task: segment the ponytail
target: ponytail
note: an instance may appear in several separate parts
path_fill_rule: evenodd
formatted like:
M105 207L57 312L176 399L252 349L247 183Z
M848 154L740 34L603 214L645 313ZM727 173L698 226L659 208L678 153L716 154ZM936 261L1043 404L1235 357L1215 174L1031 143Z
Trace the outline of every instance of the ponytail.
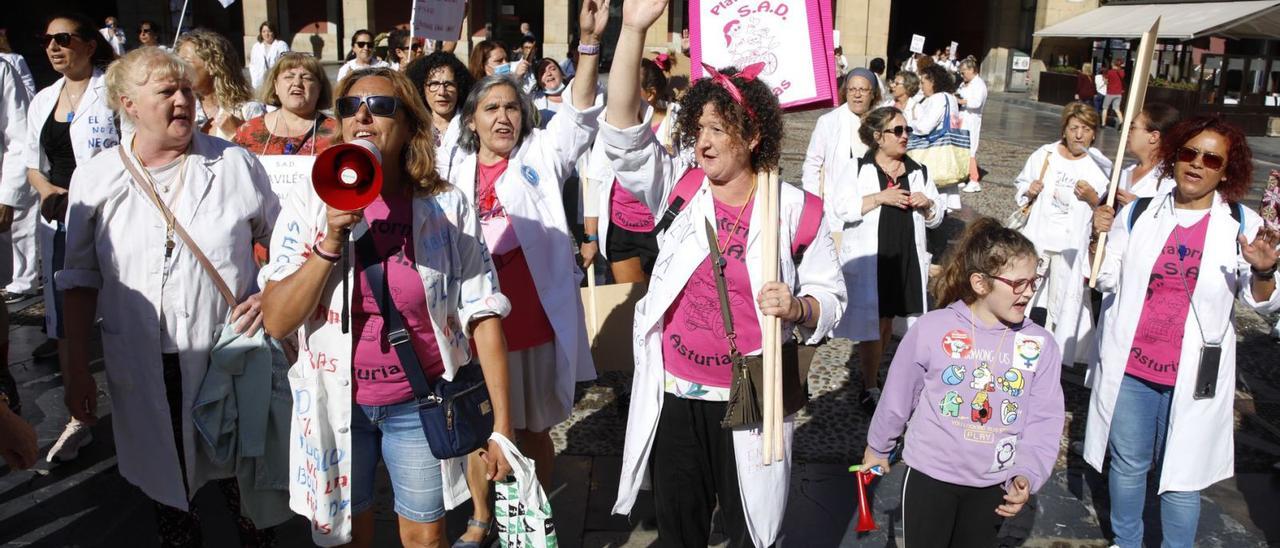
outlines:
M991 274L999 272L1009 263L1017 258L1037 256L1035 247L1026 237L1014 230L1006 228L991 217L980 217L969 224L958 243L951 250L945 261L941 275L933 282L933 293L939 306L946 306L956 301L962 301L970 305L978 298L969 279L972 273Z

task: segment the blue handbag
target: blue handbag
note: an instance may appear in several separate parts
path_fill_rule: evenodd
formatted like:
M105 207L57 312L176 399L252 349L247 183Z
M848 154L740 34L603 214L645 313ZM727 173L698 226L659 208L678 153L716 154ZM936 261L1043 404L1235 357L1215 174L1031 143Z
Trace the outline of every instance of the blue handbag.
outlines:
M494 420L493 410L481 368L477 363L460 367L451 381L440 380L433 385L426 378L411 343L411 338L396 307L387 298L385 270L373 244L371 230L356 241L356 251L372 294L382 315L387 338L395 351L412 389L421 422L433 456L440 460L464 456L486 445L493 430Z

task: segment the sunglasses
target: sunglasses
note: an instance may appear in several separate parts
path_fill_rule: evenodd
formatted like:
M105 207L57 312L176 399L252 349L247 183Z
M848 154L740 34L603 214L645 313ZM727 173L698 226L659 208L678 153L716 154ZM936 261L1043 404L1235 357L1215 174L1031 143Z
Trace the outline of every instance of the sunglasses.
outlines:
M364 104L373 116L384 117L393 117L399 106L399 99L391 96L343 96L336 101L336 108L340 117L350 117L355 115Z
M150 34L154 32L153 29L149 28L141 28L139 31L140 34Z
M1029 287L1031 291L1037 291L1042 286L1045 276L1039 275L1029 279L1011 280L1001 277L988 274L984 274L988 277L1000 281L1009 286L1015 294L1023 294Z
M372 44L372 42L366 41L358 41L354 43L354 47L362 49L369 48Z
M410 47L405 47L403 46L394 48L397 50L402 51L410 48L413 52L418 52L422 51L422 44L415 44Z
M1220 171L1225 167L1226 159L1222 156L1215 153L1201 151L1191 147L1183 146L1177 150L1176 159L1178 162L1189 163L1193 162L1197 157L1201 157L1203 165L1208 169L1215 171Z
M882 133L895 135L893 136L901 138L906 132L908 128L904 125L899 125L891 128L886 128L880 132Z
M40 40L42 47L48 47L50 41L56 42L61 47L67 47L70 45L72 37L78 37L78 34L68 33L57 33L53 34L43 34Z

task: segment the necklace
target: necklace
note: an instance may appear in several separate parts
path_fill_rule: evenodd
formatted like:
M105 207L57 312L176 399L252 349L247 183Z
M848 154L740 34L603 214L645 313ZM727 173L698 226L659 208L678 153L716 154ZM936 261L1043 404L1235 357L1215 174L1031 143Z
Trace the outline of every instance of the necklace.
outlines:
M756 182L753 180L752 188L748 195L746 202L741 207L729 233L722 247L717 239L717 250L723 255L730 245L733 236L736 232L746 208L750 206L756 189Z
M161 210L166 222L165 260L171 258L173 250L176 246L174 239L176 218L172 211L180 197L178 191L184 183L188 152L184 152L178 160L180 164L177 174L165 185L158 185L139 157L133 152L134 159L142 168L141 173L151 187L154 194L153 198L159 201L159 195L154 191L158 189L167 195L172 184L174 193L170 198L171 202Z
M307 134L304 132L302 141L295 147L292 136L285 136L284 154L290 155L300 151L307 142ZM275 129L284 114L278 112L267 132L267 138L263 145L261 155L265 155L270 143L275 135ZM315 153L315 137L319 116L311 120L310 140L309 138L313 156ZM291 133L287 120L284 124L286 133Z
M75 111L78 107L78 104L83 94L87 88L87 80L86 83L81 89L79 93L74 93L70 92L70 84L65 82L60 92L60 96L67 98L68 111L66 115L66 123L71 123L74 119Z
M970 313L969 320L971 328L971 336L973 340L972 363L974 364L973 375L976 382L979 378L976 372L981 368L982 363L979 359L978 333L971 308ZM998 344L994 350L993 357L999 353L1010 330L1007 324L1002 332L1000 340ZM992 378L988 366L987 379L987 385L979 390L994 391L995 387L994 381L989 380Z

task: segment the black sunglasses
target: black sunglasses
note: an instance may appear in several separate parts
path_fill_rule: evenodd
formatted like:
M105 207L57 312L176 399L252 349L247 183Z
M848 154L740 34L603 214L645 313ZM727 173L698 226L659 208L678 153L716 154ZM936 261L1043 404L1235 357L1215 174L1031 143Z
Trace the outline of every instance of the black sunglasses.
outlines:
M902 137L907 130L906 126L902 125L898 125L891 128L886 128L880 132L894 135L896 137Z
M140 28L139 31L140 34L149 34L154 32L155 31L151 28Z
M1226 163L1226 159L1220 155L1210 152L1206 152L1187 146L1183 146L1178 149L1176 156L1177 162L1189 163L1193 162L1199 155L1202 159L1202 164L1208 169L1214 171L1221 171Z
M40 41L41 46L47 48L51 40L54 41L61 47L67 47L70 45L72 37L78 37L78 34L68 33L56 33L52 34L43 34Z
M354 47L364 49L362 48L367 48L371 46L373 42L365 41L358 41L354 43Z
M366 105L371 115L382 117L393 117L398 108L400 102L398 98L390 96L344 96L336 100L336 108L340 117L350 117L355 115L362 105Z

